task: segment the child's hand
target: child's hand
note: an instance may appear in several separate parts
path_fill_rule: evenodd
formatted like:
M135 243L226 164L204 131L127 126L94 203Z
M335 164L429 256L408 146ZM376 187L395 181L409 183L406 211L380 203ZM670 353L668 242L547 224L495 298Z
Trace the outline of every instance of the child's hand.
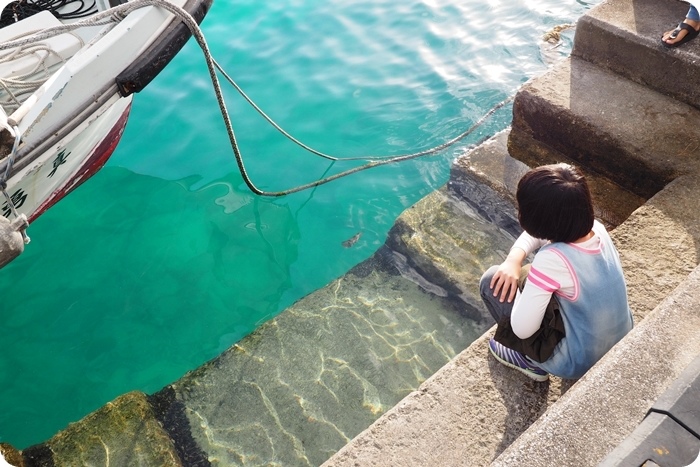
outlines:
M521 262L509 259L507 259L501 264L491 280L490 287L493 291L493 296L496 297L500 294L499 302L503 302L506 300L510 303L515 297L518 287L518 282L520 277L521 267Z

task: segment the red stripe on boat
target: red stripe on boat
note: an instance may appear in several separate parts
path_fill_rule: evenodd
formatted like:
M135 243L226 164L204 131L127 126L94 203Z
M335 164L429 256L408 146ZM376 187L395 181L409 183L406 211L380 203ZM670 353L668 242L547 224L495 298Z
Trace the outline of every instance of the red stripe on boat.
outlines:
M31 223L42 214L96 173L104 166L116 148L124 131L130 111L131 103L126 108L113 127L105 137L95 148L92 153L74 176L61 188L57 190L29 216L29 222Z

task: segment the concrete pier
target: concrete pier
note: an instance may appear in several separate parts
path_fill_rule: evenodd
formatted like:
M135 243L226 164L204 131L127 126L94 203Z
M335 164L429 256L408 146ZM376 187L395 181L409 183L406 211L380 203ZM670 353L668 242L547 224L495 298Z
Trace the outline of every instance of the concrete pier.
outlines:
M556 380L540 385L505 374L487 355L486 336L476 342L421 387L323 465L597 465L627 437L644 418L649 408L700 352L699 261L700 217L695 206L700 195L698 164L700 157L697 87L690 82L698 77L700 42L679 49L667 49L659 43L660 32L684 17L688 5L676 1L610 0L593 9L579 21L572 57L544 75L525 84L516 97L507 153L532 166L559 161L570 161L608 179L628 196L603 189L597 193L598 208L614 219L625 219L611 234L620 252L629 288L630 301L637 325L633 331L580 380L564 392ZM649 199L626 216L626 209L635 205L635 196Z

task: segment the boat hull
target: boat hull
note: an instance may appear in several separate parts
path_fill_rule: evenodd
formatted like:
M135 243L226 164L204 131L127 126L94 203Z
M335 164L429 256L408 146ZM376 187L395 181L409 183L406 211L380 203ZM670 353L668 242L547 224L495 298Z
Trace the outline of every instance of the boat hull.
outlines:
M25 214L30 223L102 168L116 148L120 140L127 122L131 106L131 97L126 97L110 102L43 153L33 158L32 163L13 176L7 185L12 188L8 192L18 212ZM10 208L6 199L0 207L5 217L10 217Z
M139 92L164 68L190 38L190 32L173 14L153 6L146 6L130 13L113 27L91 41L60 68L27 101L32 103L23 112L21 108L8 117L17 121L22 143L17 152L10 176L7 181L7 191L16 210L26 215L30 223L103 167L120 140L128 118L133 92ZM212 0L173 0L174 4L180 3L200 23L211 6ZM11 218L11 207L6 199L1 199L0 215Z

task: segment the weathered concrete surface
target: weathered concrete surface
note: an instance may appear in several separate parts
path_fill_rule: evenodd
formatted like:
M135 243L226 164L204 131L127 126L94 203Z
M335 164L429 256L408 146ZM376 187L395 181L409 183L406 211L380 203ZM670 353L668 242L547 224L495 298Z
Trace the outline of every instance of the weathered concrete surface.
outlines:
M700 42L693 41L677 49L665 48L660 42L661 32L673 29L688 11L688 3L675 0L616 0L605 2L591 10L578 21L575 41L572 55L612 71L619 75L696 107L700 106Z
M697 207L700 196L700 174L690 174L678 178L651 199L613 232L613 237L621 253L627 280L630 300L634 305L635 318L641 318L646 315L693 271L700 262L700 211Z
M636 194L647 199L679 175L697 170L698 152L700 145L700 110L656 92L574 57L563 61L549 72L526 83L519 91L514 102L512 132L508 150L512 156L531 165L562 159L562 155L607 177Z

